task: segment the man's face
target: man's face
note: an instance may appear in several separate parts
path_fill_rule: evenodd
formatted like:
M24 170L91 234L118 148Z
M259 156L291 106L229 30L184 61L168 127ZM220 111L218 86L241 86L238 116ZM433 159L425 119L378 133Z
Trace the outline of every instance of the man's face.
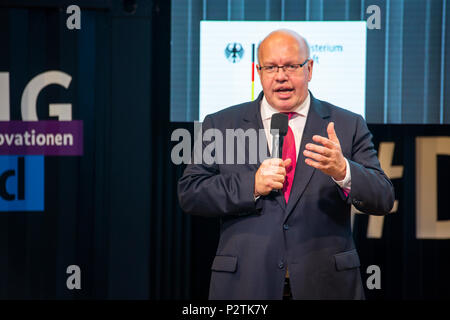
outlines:
M281 112L291 111L297 107L304 101L308 94L308 82L311 80L312 74L313 61L309 61L304 66L298 69L293 73L287 73L280 68L275 72L270 74L264 70L257 69L266 99L271 106ZM307 55L306 47L302 45L292 36L284 34L276 34L271 37L266 39L260 47L260 66L301 64L308 58Z

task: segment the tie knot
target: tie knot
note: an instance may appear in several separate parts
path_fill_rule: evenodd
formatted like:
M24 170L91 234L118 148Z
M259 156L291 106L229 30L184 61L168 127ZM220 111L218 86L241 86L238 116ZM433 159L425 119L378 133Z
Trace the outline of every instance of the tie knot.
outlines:
M287 115L288 115L288 119L290 120L295 113L296 115L296 112L282 112Z

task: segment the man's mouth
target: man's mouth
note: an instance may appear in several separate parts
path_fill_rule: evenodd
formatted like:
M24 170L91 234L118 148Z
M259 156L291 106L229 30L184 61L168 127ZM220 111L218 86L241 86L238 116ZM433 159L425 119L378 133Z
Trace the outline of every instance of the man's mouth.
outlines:
M291 88L281 88L276 90L278 92L280 92L293 91L293 89Z
M295 90L292 88L286 88L282 87L284 88L279 88L275 90L275 93L281 98L286 98L290 97L291 93Z

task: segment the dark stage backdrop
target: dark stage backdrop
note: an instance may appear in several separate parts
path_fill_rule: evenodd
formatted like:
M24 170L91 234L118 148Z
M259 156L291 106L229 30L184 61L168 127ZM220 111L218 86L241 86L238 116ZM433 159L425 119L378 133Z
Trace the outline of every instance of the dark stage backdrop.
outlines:
M49 103L72 103L73 120L82 120L84 125L84 156L45 156L45 210L41 212L0 212L0 298L40 299L49 298L75 299L80 298L149 299L190 297L190 230L189 219L176 210L175 171L171 169L165 151L169 137L168 78L169 67L163 54L169 50L169 1L138 1L135 13L126 12L121 1L50 1L0 1L0 72L9 72L11 120L21 120L20 109L22 92L29 81L37 75L50 70L61 70L73 77L67 90L57 85L51 85L42 90L37 101L37 113L40 120L49 119ZM81 290L68 290L66 286L66 267L77 264L81 269ZM69 4L78 4L81 8L81 30L68 30L66 9Z
M84 151L82 156L44 156L44 211L30 211L0 212L0 299L169 299L206 298L211 264L217 242L218 220L186 216L178 206L176 186L184 166L174 166L170 159L172 129L180 127L192 130L192 123L169 123L170 85L170 2L163 0L148 1L138 0L135 13L132 6L124 8L122 1L111 0L69 1L44 0L40 1L4 0L0 3L0 73L9 73L10 120L22 120L20 110L22 92L32 78L49 70L59 70L72 76L68 89L53 84L42 90L37 101L38 120L55 119L49 116L49 103L72 103L72 119L83 121ZM399 211L386 218L381 239L367 238L368 217L358 215L355 219L355 238L361 255L363 279L367 278L364 267L374 264L379 265L382 273L382 290L367 292L369 298L436 298L449 297L448 254L449 240L423 240L415 238L414 135L429 135L450 136L449 126L421 127L370 126L374 133L377 146L380 141L397 141L393 163L405 166L403 178L395 180ZM82 9L81 30L67 30L65 8L76 2ZM81 269L81 290L69 290L66 285L68 265L78 265ZM440 219L445 220L446 205L441 192L448 192L448 178L440 180ZM440 156L438 168L446 168L447 158ZM448 171L441 169L440 176L448 177Z

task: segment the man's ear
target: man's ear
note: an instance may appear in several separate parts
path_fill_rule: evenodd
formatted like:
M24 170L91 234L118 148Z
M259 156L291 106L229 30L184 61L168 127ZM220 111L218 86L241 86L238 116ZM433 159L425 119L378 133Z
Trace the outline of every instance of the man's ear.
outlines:
M311 81L312 77L313 66L314 60L311 59L308 63L308 81Z
M261 73L260 75L261 70L260 72L260 67L258 63L256 66L256 68L257 72L260 78L261 78Z

